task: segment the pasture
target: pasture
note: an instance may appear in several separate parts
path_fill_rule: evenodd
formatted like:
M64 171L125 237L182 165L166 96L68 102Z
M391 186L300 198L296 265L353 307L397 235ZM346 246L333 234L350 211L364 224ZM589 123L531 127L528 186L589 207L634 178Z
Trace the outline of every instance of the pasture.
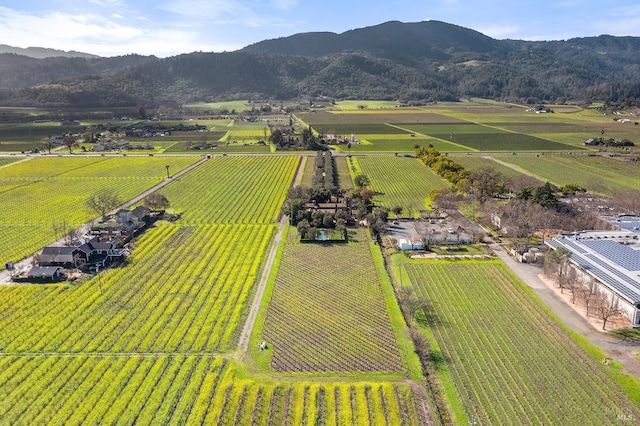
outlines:
M455 388L450 394L457 395L468 419L484 424L499 424L507 422L513 424L617 424L616 413L627 413L635 418L640 418L637 401L632 400L612 377L616 374L612 367L600 364L601 356L586 353L577 337L569 333L554 314L500 262L495 260L481 261L406 260L396 256L396 272L404 275L418 296L428 302L429 310L422 315L423 326L430 329L441 351L433 356L441 361L436 368L445 369L451 374Z

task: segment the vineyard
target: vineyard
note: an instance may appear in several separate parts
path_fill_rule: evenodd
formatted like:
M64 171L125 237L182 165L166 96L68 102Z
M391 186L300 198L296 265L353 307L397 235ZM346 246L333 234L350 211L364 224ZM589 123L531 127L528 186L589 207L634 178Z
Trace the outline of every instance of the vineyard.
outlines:
M285 245L261 335L274 348L270 367L277 372L397 372L403 371L403 364L373 261L369 245L363 233L359 233L357 239L364 242L351 242L347 244L331 245L289 243Z
M96 213L88 209L85 204L86 200L97 191L103 188L111 188L119 194L123 202L160 182L166 178L166 165L170 166L171 173L178 172L196 161L196 157L170 157L166 158L146 157L89 157L67 158L47 157L23 161L0 168L0 198L3 208L0 218L0 230L3 234L0 244L0 262L16 261L29 255L59 237L51 225L57 222L65 222L71 225L79 225L95 217Z
M640 411L605 371L605 367L592 359L572 340L556 318L540 301L534 298L522 283L515 279L503 264L497 261L423 261L409 261L403 267L417 294L429 303L431 308L425 317L441 350L441 356L450 372L468 417L482 424L618 424L616 413L625 413L635 418L640 418Z
M278 383L244 378L236 363L221 357L180 355L134 356L125 357L112 355L96 356L42 356L4 357L0 359L0 416L5 424L56 424L75 425L101 423L129 425L140 424L300 425L331 424L349 425L378 424L417 426L426 423L414 402L412 389L407 384L311 382Z
M640 165L599 156L561 156L526 158L514 156L516 157L501 157L500 160L517 166L555 184L562 185L566 183L575 182L584 187L589 191L614 196L618 191L640 188Z
M108 352L169 352L192 353L225 351L233 348L251 297L264 252L268 248L275 227L263 225L215 225L196 227L183 227L164 225L148 231L138 243L138 248L130 255L128 267L112 269L80 285L74 284L44 287L28 286L0 286L0 309L3 313L0 323L0 347L6 352L78 352L85 353Z
M288 189L293 180L300 158L296 156L252 157L233 156L228 157L213 157L204 164L160 191L167 196L176 211L185 212L181 222L197 225L211 223L271 223L276 221Z
M521 172L498 162L493 160L491 157L469 156L459 156L454 159L455 162L472 171L479 168L491 168L499 172L508 177L514 177L522 174ZM499 160L502 160L506 157L495 157Z
M428 196L433 189L441 189L447 186L445 182L428 168L416 159L392 156L394 157L354 157L361 170L371 181L371 188L375 191L374 202L378 205L390 208L400 205L403 209L402 216L419 216L420 210L429 209Z

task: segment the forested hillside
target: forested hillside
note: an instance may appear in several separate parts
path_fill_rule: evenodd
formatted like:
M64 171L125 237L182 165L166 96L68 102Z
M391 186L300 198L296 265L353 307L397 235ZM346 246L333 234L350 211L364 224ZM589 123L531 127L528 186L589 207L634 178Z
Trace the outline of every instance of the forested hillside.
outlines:
M185 54L163 59L133 55L115 58L52 58L36 59L14 54L0 54L0 106L154 106L167 103L180 104L187 102L247 98L283 100L311 96L325 96L338 99L383 99L417 102L455 100L467 97L480 97L529 103L606 101L635 106L640 96L640 38L603 36L559 41L536 42L493 39L473 30L437 21L416 23L392 22L342 33L306 33L257 43L235 52Z

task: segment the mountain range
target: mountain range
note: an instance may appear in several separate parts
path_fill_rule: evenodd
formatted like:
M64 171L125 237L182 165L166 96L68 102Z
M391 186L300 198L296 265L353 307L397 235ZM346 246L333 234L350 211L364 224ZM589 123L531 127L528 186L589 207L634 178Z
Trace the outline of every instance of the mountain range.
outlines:
M234 99L260 99L283 100L323 96L338 99L384 99L415 103L477 97L529 103L602 101L622 105L635 105L640 95L640 37L599 36L556 41L497 40L470 29L438 21L407 23L393 21L339 34L324 32L303 33L256 43L234 52L214 53L195 52L161 59L153 56L130 55L108 58L79 54L73 58L59 55L35 58L27 56L22 52L0 53L0 106L74 107L154 107L162 105L176 106L188 102Z

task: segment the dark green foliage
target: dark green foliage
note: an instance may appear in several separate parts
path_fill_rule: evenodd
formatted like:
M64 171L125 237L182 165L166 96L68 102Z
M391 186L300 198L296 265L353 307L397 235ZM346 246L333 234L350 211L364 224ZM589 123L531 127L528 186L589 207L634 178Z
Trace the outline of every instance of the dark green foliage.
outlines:
M186 54L162 59L132 55L115 58L57 58L35 59L13 54L0 54L0 104L8 106L138 106L179 105L187 102L250 98L288 99L321 95L333 98L368 99L396 99L402 102L454 101L465 97L481 97L535 104L572 100L606 100L611 107L636 105L640 96L640 38L605 36L552 42L496 40L472 30L440 22L429 21L416 23L393 22L340 34L310 33L259 43L236 52Z

